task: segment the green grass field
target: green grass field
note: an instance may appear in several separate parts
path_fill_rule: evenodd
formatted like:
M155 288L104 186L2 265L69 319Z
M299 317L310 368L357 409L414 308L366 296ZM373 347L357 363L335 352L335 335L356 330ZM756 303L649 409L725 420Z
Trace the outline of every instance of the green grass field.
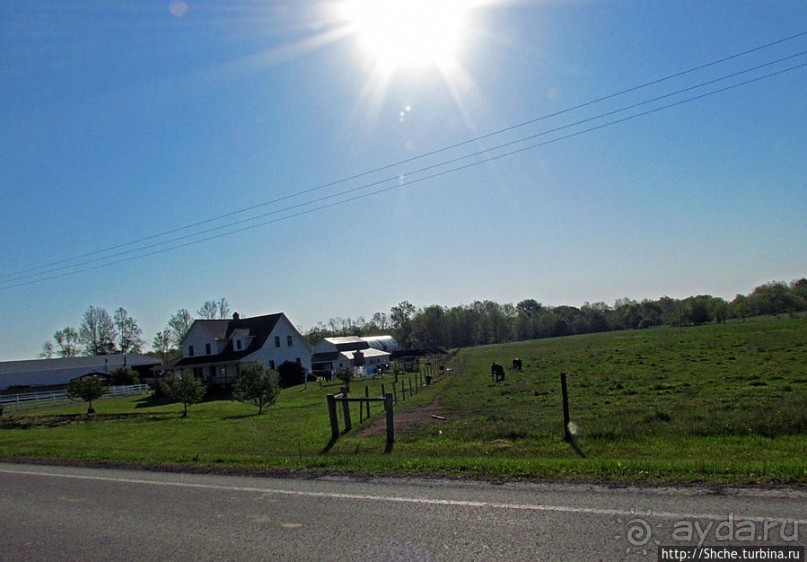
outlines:
M0 432L0 457L140 464L165 467L234 468L253 470L458 475L488 478L541 478L615 482L743 484L807 484L807 316L791 318L764 318L728 324L607 333L473 348L460 351L451 361L451 371L438 374L436 383L396 407L396 416L436 402L443 421L427 415L399 429L393 453L384 455L384 436L361 436L356 429L340 438L326 453L330 433L325 394L338 392L338 383L285 389L269 412L257 417L256 408L227 400L211 400L192 406L189 418L181 418L182 405L157 403L148 397L97 401L95 419L82 416L84 404L19 416L5 414ZM571 416L576 432L573 444L564 441L559 373L568 373ZM523 359L523 372L508 371L505 381L492 383L489 365L495 360L508 366L514 356ZM351 394L363 396L365 384L378 397L383 382L388 390L392 379L353 383ZM374 405L372 420L384 419L381 405ZM354 428L358 423L358 406L353 406Z

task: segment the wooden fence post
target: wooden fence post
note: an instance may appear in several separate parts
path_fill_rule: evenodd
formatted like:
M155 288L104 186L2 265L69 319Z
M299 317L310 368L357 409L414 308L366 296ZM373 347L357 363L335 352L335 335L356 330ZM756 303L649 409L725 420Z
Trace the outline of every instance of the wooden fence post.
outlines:
M327 403L330 421L332 440L335 441L339 436L339 430L336 405L335 398L333 394L327 394Z
M401 391L402 401L405 401L406 399L406 393L405 389L404 382L405 381L401 380Z
M562 396L563 408L564 437L565 441L571 441L572 436L569 429L570 417L568 399L566 373L560 373L561 381Z
M366 401L367 408L366 413L366 418L369 419L370 415L370 400ZM365 397L369 399L369 386L365 386Z
M386 448L387 452L391 452L394 441L394 427L393 404L393 394L385 394L384 399L386 418Z
M343 408L343 414L345 426L344 432L346 433L352 429L352 426L350 414L350 408L349 403L347 399L347 394L342 394L343 398L346 398L342 400Z

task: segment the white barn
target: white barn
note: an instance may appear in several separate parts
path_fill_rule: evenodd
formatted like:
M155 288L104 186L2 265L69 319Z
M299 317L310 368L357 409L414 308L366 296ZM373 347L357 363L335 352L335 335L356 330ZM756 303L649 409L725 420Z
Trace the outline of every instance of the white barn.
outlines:
M149 356L138 354L112 354L104 355L0 362L0 391L17 388L48 387L66 386L72 379L90 374L107 374L116 369L123 367L130 367L139 373L141 380L147 376L151 376L151 370L160 366L162 361Z
M381 369L389 368L391 353L386 348L394 345L397 350L397 342L390 336L375 336L366 338L352 337L335 337L325 338L315 346L312 358L312 368L315 374L328 377L337 371L349 368L354 368L358 376L373 376Z

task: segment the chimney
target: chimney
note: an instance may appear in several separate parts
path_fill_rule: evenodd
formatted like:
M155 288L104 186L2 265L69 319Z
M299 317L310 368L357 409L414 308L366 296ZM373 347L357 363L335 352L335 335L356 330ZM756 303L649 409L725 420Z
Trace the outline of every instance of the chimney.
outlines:
M240 316L238 312L236 312L232 314L233 320L239 320L240 318Z

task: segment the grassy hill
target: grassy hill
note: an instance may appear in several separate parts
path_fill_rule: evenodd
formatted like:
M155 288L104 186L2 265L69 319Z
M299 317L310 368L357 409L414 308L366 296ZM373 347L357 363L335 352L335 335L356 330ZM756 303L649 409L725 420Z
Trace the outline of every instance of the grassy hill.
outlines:
M485 346L461 350L451 361L451 370L439 374L435 383L396 407L398 437L392 454L384 454L384 437L355 431L343 436L325 453L330 436L325 394L338 392L338 385L286 388L267 414L256 417L254 408L227 400L210 400L192 407L189 419L180 419L181 406L144 398L100 401L95 419L82 416L83 404L27 417L3 416L0 434L0 458L50 458L163 466L224 467L276 470L345 471L540 478L635 482L807 483L807 317L788 317L685 328L660 328ZM567 373L575 439L571 444L564 441L559 373ZM493 383L489 366L494 360L506 365L519 356L525 367L520 373L508 369L505 381ZM392 383L390 379L354 383L351 394L363 396L366 385L375 396ZM383 419L381 407L375 406L371 420ZM358 418L358 406L353 407L354 426Z

